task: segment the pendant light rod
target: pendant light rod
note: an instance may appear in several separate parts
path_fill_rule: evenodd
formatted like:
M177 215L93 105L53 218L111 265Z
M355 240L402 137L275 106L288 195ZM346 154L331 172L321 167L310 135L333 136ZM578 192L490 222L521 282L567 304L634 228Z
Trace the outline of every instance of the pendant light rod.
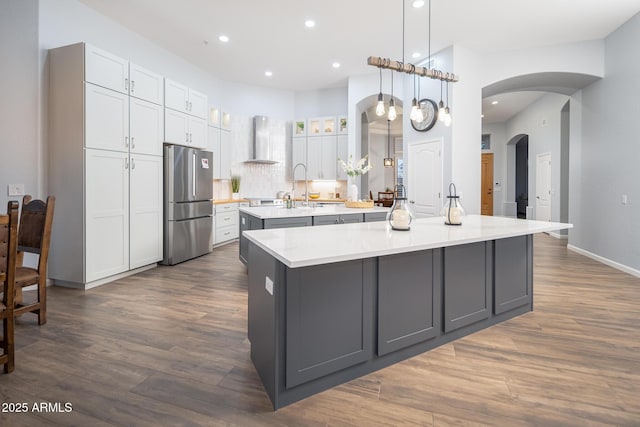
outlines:
M458 82L459 80L458 76L453 73L445 72L435 69L417 66L393 60L386 58L370 56L367 60L367 64L373 66L409 74L415 74L437 80L449 82Z
M428 61L427 65L431 67L431 0L429 0L428 3Z
M402 61L404 64L405 60L405 0L402 0Z

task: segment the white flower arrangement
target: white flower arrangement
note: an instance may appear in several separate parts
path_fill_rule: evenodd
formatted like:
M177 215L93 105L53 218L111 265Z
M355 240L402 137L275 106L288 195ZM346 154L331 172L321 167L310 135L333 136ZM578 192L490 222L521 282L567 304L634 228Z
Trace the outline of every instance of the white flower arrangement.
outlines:
M360 159L354 167L353 162L353 157L351 154L349 157L348 163L345 163L342 159L338 158L339 161L342 168L347 174L348 176L353 177L360 176L366 174L373 166L368 160L368 155Z

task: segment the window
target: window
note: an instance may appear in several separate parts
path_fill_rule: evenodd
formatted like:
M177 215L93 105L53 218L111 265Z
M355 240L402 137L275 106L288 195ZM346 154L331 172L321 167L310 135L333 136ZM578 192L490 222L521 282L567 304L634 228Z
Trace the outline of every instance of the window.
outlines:
M490 150L491 148L491 143L490 139L491 135L489 134L482 134L481 147L482 150Z

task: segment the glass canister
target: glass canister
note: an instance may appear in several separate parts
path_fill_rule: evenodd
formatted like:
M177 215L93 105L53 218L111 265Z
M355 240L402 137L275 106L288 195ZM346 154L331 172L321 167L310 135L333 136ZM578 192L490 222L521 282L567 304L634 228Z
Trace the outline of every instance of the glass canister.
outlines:
M460 196L458 196L455 185L452 182L449 187L449 195L445 198L447 199L444 204L441 215L444 217L444 221L446 225L462 225L462 217L465 216L465 212L460 201Z
M413 215L406 197L406 188L402 185L396 185L394 189L394 194L395 196L393 205L387 216L387 219L393 230L406 231L410 230L410 225L413 219Z

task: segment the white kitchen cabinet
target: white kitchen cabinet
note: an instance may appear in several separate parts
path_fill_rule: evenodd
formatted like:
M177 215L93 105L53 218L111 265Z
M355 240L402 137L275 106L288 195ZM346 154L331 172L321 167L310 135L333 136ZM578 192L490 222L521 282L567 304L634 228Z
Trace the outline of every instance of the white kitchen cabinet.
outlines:
M296 119L292 124L292 135L294 138L299 137L306 137L307 135L307 123L306 119Z
M180 112L165 108L165 122L164 141L168 143L173 143L188 146L203 148L208 145L206 136L207 132L207 127L206 120L202 119Z
M323 136L321 137L309 137L307 140L307 156L308 180L336 180L337 158L337 138L334 136Z
M131 97L130 100L130 126L129 130L130 142L129 140L131 153L145 154L161 156L163 153L162 148L164 137L164 108L160 105L155 104L139 99Z
M238 238L239 232L239 216L238 203L235 202L231 203L215 204L215 217L214 240L216 245Z
M158 105L163 105L164 95L163 77L156 73L146 69L134 63L129 63L129 70L130 86L129 94L133 97L145 100Z
M49 50L49 164L48 191L57 197L56 218L53 224L49 265L49 276L55 284L87 289L153 266L162 258L162 151L164 107L129 95L122 88L108 89L106 77L100 80L99 60L109 64L112 56L79 42L78 44Z
M336 180L347 180L348 177L346 173L340 165L338 159L342 159L345 163L348 162L348 135L339 134L337 138L337 147L336 170Z
M74 46L81 50L84 45L84 80L91 83L116 91L123 93L128 94L129 90L129 61L90 45L81 43Z
M221 120L220 125L221 129L229 131L231 131L231 116L230 112L222 111L221 116Z
M129 157L126 153L102 150L86 149L85 195L86 199L85 212L86 245L85 254L86 281L89 282L129 270ZM68 240L69 236L60 236ZM58 211L57 220L61 216Z
M335 135L337 127L336 126L336 117L322 117L318 118L312 118L308 120L308 130L307 135L312 136Z
M130 268L132 269L158 262L163 258L163 168L163 158L158 156L142 155L136 155L130 156L130 211Z
M129 96L125 94L91 84L85 82L85 119L86 147L120 151L128 151L129 143Z
M307 137L293 137L292 140L292 168L301 163L307 166ZM299 167L295 172L293 179L296 180L304 180L305 175L304 173L304 169ZM309 175L307 170L308 177Z
M206 149L213 153L213 179L220 179L221 170L220 153L220 147L221 139L220 135L221 131L218 127L210 126L209 125L207 135L208 143Z
M169 79L165 79L165 85L164 89L165 93L165 107L207 120L207 113L208 103L206 95L182 84Z

